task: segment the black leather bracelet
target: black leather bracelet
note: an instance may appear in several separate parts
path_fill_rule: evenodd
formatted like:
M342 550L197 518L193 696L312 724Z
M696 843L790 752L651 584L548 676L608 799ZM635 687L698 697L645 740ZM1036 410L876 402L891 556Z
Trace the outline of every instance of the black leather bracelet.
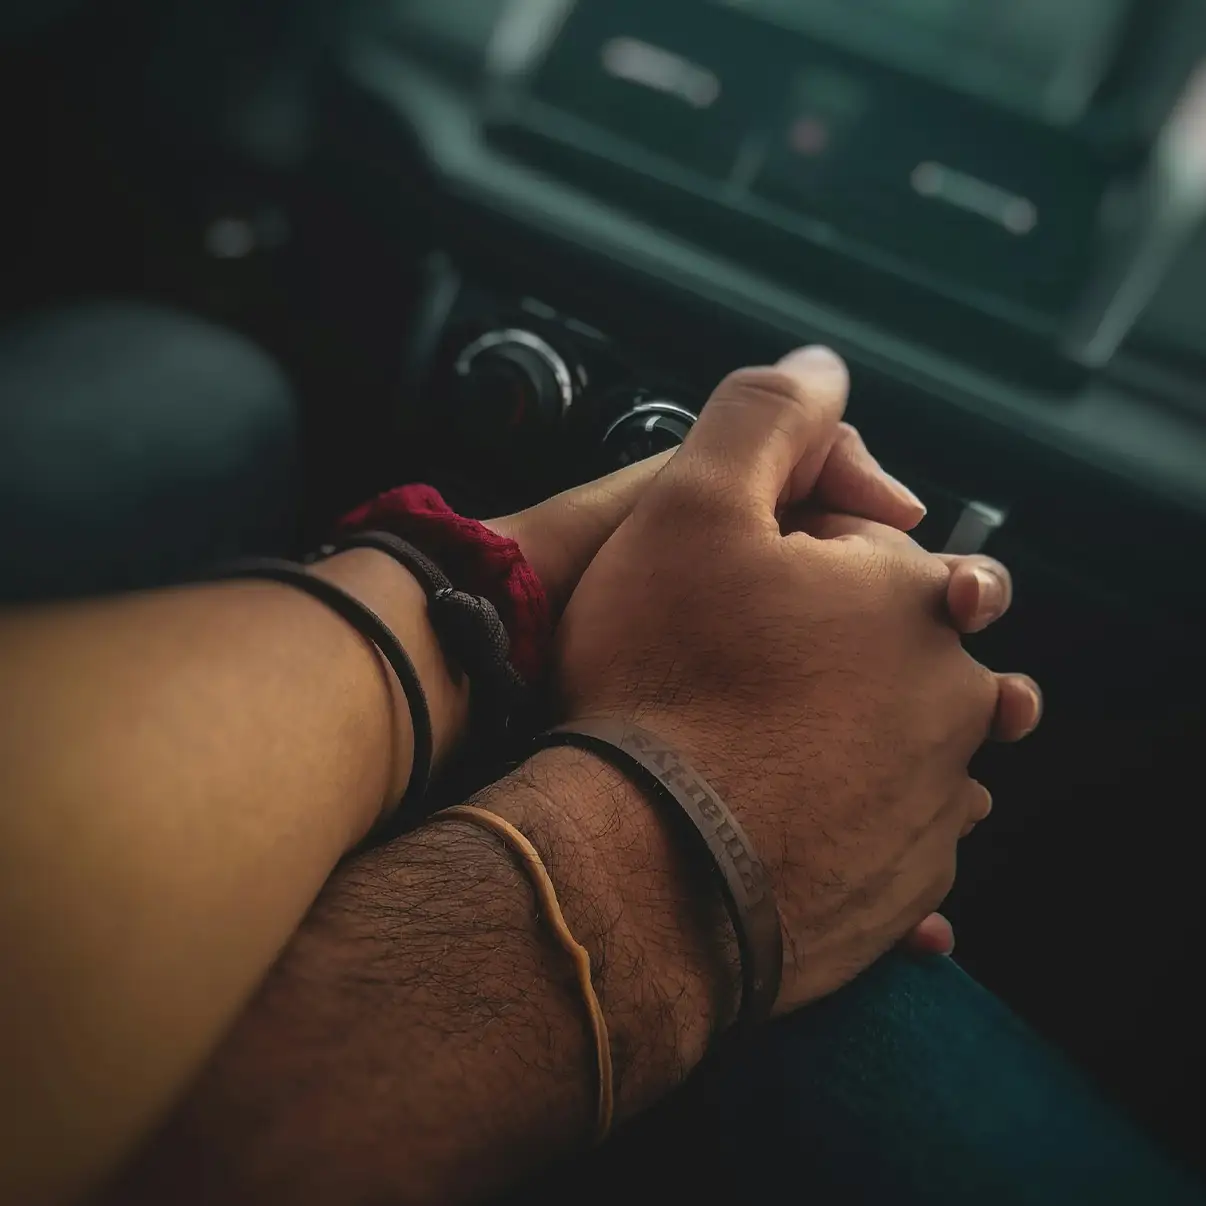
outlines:
M391 668L401 687L410 710L413 735L413 755L411 775L402 800L397 808L384 816L372 835L377 841L387 838L409 820L412 809L426 796L432 772L433 736L429 707L418 673L401 643L385 622L364 604L332 583L309 573L304 566L284 560L263 559L245 561L223 570L216 580L268 580L292 587L313 597L353 627L362 637L376 648Z
M377 531L350 533L322 550L330 556L353 549L373 549L389 556L411 573L423 589L427 599L429 618L445 656L467 674L472 685L471 698L472 726L476 742L503 745L531 700L529 689L509 661L510 638L496 608L488 599L458 590L438 565L413 545L392 533Z

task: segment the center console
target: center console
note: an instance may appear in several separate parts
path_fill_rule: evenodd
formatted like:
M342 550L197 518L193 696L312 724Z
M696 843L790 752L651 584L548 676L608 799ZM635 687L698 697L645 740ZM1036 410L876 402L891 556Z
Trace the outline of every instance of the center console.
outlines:
M673 374L663 361L651 362L596 327L533 296L514 295L465 279L447 257L439 254L428 261L428 307L408 356L415 373L410 391L416 398L440 400L438 408L413 416L425 429L420 437L412 430L403 437L450 450L443 470L448 488L461 495L488 482L511 506L517 500L530 501L680 446L697 420L707 396L697 380ZM928 548L957 553L982 552L1008 521L1008 507L989 498L962 495L909 474L930 510L916 535ZM490 509L482 498L477 509Z

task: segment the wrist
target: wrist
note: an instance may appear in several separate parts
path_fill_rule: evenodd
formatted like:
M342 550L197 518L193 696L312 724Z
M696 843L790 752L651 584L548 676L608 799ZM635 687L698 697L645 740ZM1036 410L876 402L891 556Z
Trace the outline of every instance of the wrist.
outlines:
M565 565L564 547L559 547L555 536L550 540L547 530L542 531L537 509L505 517L484 521L483 526L496 535L517 545L533 572L544 588L552 617L557 620L563 612L570 596L565 586L572 573Z
M523 792L488 792L478 802L518 826L541 851L557 889L570 929L591 954L594 982L610 1029L615 1066L617 1116L629 1116L675 1088L702 1059L715 1038L735 1017L740 995L740 971L734 937L719 895L706 869L685 855L651 802L618 771L584 751L560 749L541 752L516 773L528 789Z
M359 549L342 553L314 565L310 572L341 587L376 613L395 634L412 661L426 697L431 720L433 773L447 764L468 727L470 687L466 677L449 665L428 617L426 596L418 580L390 557L374 550ZM410 708L392 672L382 660L383 677L389 692L391 746L380 813L369 820L365 833L403 797L413 769L414 740Z
M455 513L434 488L414 484L388 492L345 517L339 526L344 533L381 531L410 543L439 567L456 590L485 599L494 607L509 637L509 663L525 684L533 685L544 679L552 640L552 617L541 575L526 556L531 547L528 524L522 525L528 547L520 547L518 529L504 521L491 526Z

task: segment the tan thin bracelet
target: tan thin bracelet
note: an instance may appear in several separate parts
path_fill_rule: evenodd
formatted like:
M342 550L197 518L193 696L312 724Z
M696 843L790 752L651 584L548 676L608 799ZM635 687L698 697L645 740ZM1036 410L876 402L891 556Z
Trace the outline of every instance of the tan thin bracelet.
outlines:
M519 859L535 891L538 900L560 944L573 961L579 985L587 1010L597 1058L598 1104L595 1143L600 1145L610 1133L614 1115L613 1063L606 1020L593 984L589 952L574 938L565 920L553 882L537 850L522 832L494 813L468 804L448 808L431 816L430 821L461 820L488 830L503 840Z

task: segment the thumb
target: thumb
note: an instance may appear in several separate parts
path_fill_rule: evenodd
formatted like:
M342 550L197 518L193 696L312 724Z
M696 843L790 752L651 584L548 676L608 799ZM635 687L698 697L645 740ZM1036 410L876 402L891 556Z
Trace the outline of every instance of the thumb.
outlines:
M814 346L790 354L775 367L747 369L731 374L716 390L682 448L666 472L672 476L687 475L771 516L790 499L810 495L837 439L848 396L849 378L845 364L832 350Z

